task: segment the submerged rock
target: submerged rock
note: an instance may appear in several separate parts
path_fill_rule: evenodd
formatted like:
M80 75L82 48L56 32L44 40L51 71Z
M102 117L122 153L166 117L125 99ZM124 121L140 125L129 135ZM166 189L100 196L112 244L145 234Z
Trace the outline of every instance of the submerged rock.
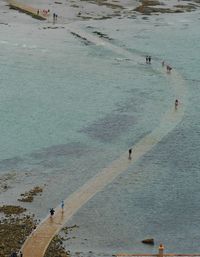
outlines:
M6 215L19 214L20 214L26 211L26 209L22 207L18 206L6 205L2 205L4 206L0 206L0 212L2 212Z
M56 256L63 257L68 257L70 256L70 252L65 249L63 245L62 247L63 242L60 236L58 235L56 235L52 240L47 249L45 253L44 257L58 257Z
M41 187L37 186L35 187L31 190L28 192L26 192L23 194L20 195L24 197L20 199L18 199L18 201L25 202L32 202L34 198L34 196L36 196L38 194L43 192L43 189Z
M142 13L144 15L148 15L162 13L178 13L189 12L194 11L197 7L197 5L189 3L190 4L180 5L174 5L170 8L164 7L161 8L157 6L165 5L159 1L155 0L140 0L140 5L135 8L134 11Z
M15 216L10 216L7 218L2 218L0 222L0 239L1 237L0 244L0 256L3 257L9 257L12 252L14 251L18 252L20 249L27 236L31 233L36 223L37 222L33 220L33 218L27 215L21 217L17 214L12 214ZM18 206L15 207L18 209Z
M152 238L148 239L146 239L142 240L142 243L147 244L155 245L154 244L154 239Z

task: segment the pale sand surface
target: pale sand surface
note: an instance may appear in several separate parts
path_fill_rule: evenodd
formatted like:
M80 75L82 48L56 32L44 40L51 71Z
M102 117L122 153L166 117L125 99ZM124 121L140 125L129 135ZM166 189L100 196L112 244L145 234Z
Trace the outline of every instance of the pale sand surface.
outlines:
M29 14L33 15L37 18L39 18L43 20L46 20L47 19L47 15L43 15L45 14L40 10L31 6L25 4L14 0L8 0L9 5L13 8L15 8L19 10L23 11ZM38 12L39 10L39 14Z

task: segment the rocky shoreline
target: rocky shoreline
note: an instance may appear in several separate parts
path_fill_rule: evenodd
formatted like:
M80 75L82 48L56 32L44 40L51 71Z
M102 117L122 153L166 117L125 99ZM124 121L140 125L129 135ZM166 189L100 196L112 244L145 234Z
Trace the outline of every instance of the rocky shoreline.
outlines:
M43 192L43 188L42 188L38 186L35 187L29 191L22 194L21 193L22 198L18 199L18 201L25 202L32 202L34 198L34 196Z
M4 205L0 207L0 239L1 237L0 244L0 257L8 257L14 252L18 253L22 247L22 246L26 239L32 232L37 226L39 222L35 219L35 215L27 213L27 209L20 206L10 205ZM45 257L54 257L52 256L68 257L70 253L64 249L63 245L63 241L66 240L57 234L53 239L48 248L45 254ZM44 191L42 187L37 186L32 189L20 195L23 197L17 200L21 202L31 203L36 195L40 194ZM68 234L68 227L63 228L64 234Z
M195 3L200 3L199 2L198 0L194 1L194 3L178 4L175 4L171 7L167 7L164 3L157 0L141 0L140 3L140 5L133 10L136 11L142 14L147 15L162 13L177 13L190 12L195 10L200 7ZM179 0L178 2L180 2Z
M191 1L181 0L168 1L164 0L163 1L159 0L139 0L134 2L130 4L125 3L121 0L111 0L107 1L103 0L78 0L74 1L70 0L68 6L74 14L74 19L83 20L99 20L110 19L116 17L120 19L126 17L131 18L138 13L144 15L157 15L166 13L170 14L174 13L178 13L191 12L197 10L200 6L200 0L195 0ZM55 1L54 6L50 7L56 9L56 6L63 6L63 8L66 8L64 1ZM49 28L53 29L61 27L49 26L43 28ZM94 6L96 5L99 8L92 8L91 10L91 5ZM63 21L66 17L58 18ZM51 20L51 14L48 19ZM83 4L85 6L83 9ZM60 21L57 22L60 23Z
M70 252L65 250L65 248L63 246L63 238L62 238L58 235L56 235L52 240L48 247L46 252L44 256L45 257L53 257L57 256L62 257L68 257L70 256Z
M12 252L18 252L23 244L26 238L32 231L35 227L38 221L34 220L34 215L27 215L23 213L27 210L19 206L14 206L8 205L10 206L3 205L5 206L0 207L0 212L4 214L2 218L0 220L0 239L1 237L0 246L0 256L9 257Z
M36 227L38 223L34 218L34 214L30 215L25 213L26 209L19 206L5 205L0 207L0 213L4 215L0 220L0 239L1 237L0 246L0 256L5 257L9 257L12 252L19 252L22 246L26 239ZM64 257L69 257L70 255L69 251L66 251L62 244L65 239L58 235L57 234L53 239L46 251L45 257L53 257L57 256ZM68 227L65 227L63 230L66 235L68 232Z

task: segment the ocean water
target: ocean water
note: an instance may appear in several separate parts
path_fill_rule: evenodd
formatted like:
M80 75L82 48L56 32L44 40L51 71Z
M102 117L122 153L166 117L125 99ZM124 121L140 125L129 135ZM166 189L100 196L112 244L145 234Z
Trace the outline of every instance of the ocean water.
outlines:
M15 22L12 12L7 18L9 25L1 24L0 55L0 73L1 77L0 88L0 161L1 187L0 202L16 204L20 194L36 185L44 187L43 195L36 197L32 204L22 204L40 220L46 216L50 207L56 206L91 178L132 146L134 155L134 145L159 126L161 120L167 110L172 107L176 98L180 99L180 108L184 108L184 116L174 129L167 133L161 141L103 190L99 192L74 215L67 225L79 225L78 229L72 231L65 245L73 255L90 256L108 256L121 252L136 253L157 252L157 245L161 242L165 245L167 252L192 253L200 251L199 240L199 156L199 88L200 76L198 71L199 53L199 12L192 13L144 17L79 22L62 26L56 29L45 29L43 24L23 15L21 23ZM161 66L162 59L171 65L179 74L186 87L184 93L177 89L178 80L171 80ZM141 244L141 240L147 237L154 237L156 244L155 248ZM145 55L152 55L152 65L145 64ZM100 38L96 32L104 33L108 38ZM71 32L84 34L83 38L75 36ZM3 188L5 182L8 186L8 191Z

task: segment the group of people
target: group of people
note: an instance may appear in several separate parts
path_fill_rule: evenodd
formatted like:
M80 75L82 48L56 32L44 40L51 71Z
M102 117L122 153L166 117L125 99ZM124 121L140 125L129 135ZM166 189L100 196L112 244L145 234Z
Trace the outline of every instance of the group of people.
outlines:
M151 64L151 56L146 56L146 62L147 64Z
M41 14L40 13L40 11L42 15L46 16L49 15L50 11L49 9L47 10L43 9L42 11L42 13L39 8L37 11L37 15Z
M49 16L50 12L49 8L48 10L44 9L42 10L38 9L37 11L37 15ZM57 20L58 16L56 13L53 13L53 22L55 22Z
M54 208L51 208L49 212L50 212L50 217L54 217L53 216L55 212ZM64 211L64 199L63 201L62 199L61 204L62 214Z
M171 66L167 64L166 67L168 74L172 69L172 67ZM165 66L165 62L163 60L162 62L162 66L164 67Z
M57 20L58 16L56 13L53 13L53 22L55 22Z
M49 15L50 11L49 9L47 10L44 9L42 12L44 16L45 16Z
M132 156L132 148L130 148L128 152L128 159L131 160ZM146 56L146 63L150 64L151 62L151 56ZM175 102L175 110L177 110L179 103L178 99L176 99ZM169 72L173 69L172 68L170 65L166 65L167 72ZM165 66L165 62L163 60L162 62L162 66L164 67Z
M172 69L172 67L168 65L166 65L167 72L170 72Z

